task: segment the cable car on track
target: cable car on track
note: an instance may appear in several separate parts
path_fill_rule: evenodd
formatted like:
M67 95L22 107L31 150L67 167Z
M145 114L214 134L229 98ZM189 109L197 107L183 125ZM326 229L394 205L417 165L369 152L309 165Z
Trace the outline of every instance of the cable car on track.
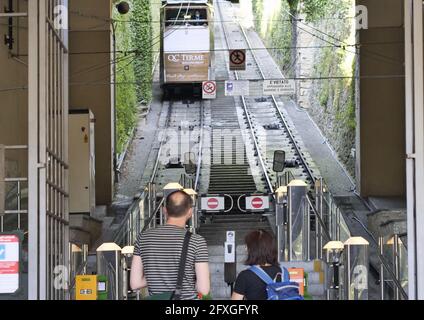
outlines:
M202 81L214 80L213 65L214 58L213 9L213 5L212 0L167 0L162 2L161 13L161 34L160 81L164 99L168 99L174 97L202 97Z

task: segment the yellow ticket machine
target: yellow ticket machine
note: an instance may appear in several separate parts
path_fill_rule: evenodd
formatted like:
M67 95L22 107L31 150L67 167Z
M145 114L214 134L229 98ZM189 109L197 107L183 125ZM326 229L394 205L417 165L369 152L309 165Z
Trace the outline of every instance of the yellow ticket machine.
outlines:
M97 300L97 275L77 275L76 278L76 300Z

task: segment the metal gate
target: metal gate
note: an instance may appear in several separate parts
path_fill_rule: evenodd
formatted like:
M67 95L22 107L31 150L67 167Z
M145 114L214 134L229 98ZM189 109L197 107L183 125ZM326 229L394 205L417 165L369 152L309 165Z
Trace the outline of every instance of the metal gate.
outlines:
M28 86L29 90L29 154L28 158L29 172L29 293L29 299L65 299L67 290L66 265L67 267L69 230L68 225L68 144L68 30L57 23L58 19L67 19L67 0L33 0L28 2L29 36Z

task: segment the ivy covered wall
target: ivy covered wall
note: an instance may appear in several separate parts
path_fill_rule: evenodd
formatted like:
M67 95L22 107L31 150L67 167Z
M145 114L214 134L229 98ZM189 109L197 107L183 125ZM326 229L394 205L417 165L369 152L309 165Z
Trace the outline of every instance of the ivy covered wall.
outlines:
M289 17L284 12L290 10L287 0L252 0L252 6L255 29L260 35L263 40L266 47L271 48L276 48L269 51L272 52L274 58L287 76L293 75L293 67L291 61L291 56L292 28Z
M352 176L354 176L355 159L352 155L352 150L355 145L356 119L355 109L355 80L351 78L355 73L356 61L354 31L352 27L354 20L350 17L355 14L352 11L352 0L335 0L326 2L322 15L310 18L311 23L321 32L321 37L327 41L318 40L319 45L327 47L314 51L314 67L311 73L311 78L321 78L323 79L314 81L309 94L310 108L309 112L315 120Z
M117 79L116 87L117 139L117 152L121 153L137 121L137 115L141 105L146 105L152 100L152 70L154 63L154 52L157 51L159 29L159 15L160 1L140 0L127 0L130 6L130 10L128 14L124 15L119 14L117 10L113 10L113 17L116 28L116 63ZM118 0L114 0L115 4L121 2Z
M304 77L317 80L298 81L297 98L305 100L298 104L306 109L318 125L349 172L353 177L355 160L350 154L355 145L355 81L351 78L355 73L355 46L349 46L355 42L354 18L354 0L240 0L252 3L254 26L268 48L274 48L270 51L282 70L284 75L288 77Z

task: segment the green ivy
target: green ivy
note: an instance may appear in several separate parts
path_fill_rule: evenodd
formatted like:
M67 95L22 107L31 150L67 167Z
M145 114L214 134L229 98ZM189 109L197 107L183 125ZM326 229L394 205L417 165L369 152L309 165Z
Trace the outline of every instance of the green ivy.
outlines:
M117 152L121 153L126 143L130 137L132 131L136 124L140 104L148 104L152 98L152 70L154 62L153 51L158 49L158 43L159 23L152 23L152 16L157 22L159 19L159 2L152 3L148 0L127 0L130 5L130 12L123 16L118 13L117 10L113 10L113 16L116 29L116 48L117 52L116 59L117 80L116 89L116 108ZM118 3L121 0L114 0L114 4Z
M348 16L350 7L354 0L279 0L281 5L279 12L275 12L272 19L282 19L279 23L265 26L260 22L269 17L264 17L265 6L270 4L263 0L252 0L252 5L255 22L255 27L267 47L280 48L291 47L295 41L293 40L291 16L288 12L296 17L300 17L320 31L316 31L316 36L327 40L328 42L317 41L318 45L329 46L318 50L315 56L312 77L329 79L316 80L310 93L310 100L313 106L311 112L316 115L318 122L331 123L331 126L321 126L323 131L329 138L341 158L353 174L353 161L349 154L351 149L354 145L356 124L355 111L355 81L343 79L330 79L334 77L343 76L345 71L341 67L346 59L347 49L331 47L330 43L341 44L337 39L347 43L351 30L351 20L339 18ZM293 60L292 49L279 49L270 51L275 60L282 69L286 77L294 76L294 70L293 66L301 62ZM296 26L304 28L302 21L298 21ZM355 63L352 64L352 75L354 70Z
M265 43L266 47L275 48L283 48L281 49L272 50L271 53L279 65L283 67L283 72L288 75L292 75L293 65L291 62L291 49L292 29L290 21L290 17L285 10L289 11L290 9L289 3L285 0L281 0L281 9L275 12L271 20L281 20L281 22L272 24L269 22L265 30L260 22L265 19L263 12L264 12L264 0L252 0L252 6L256 31L258 32Z

